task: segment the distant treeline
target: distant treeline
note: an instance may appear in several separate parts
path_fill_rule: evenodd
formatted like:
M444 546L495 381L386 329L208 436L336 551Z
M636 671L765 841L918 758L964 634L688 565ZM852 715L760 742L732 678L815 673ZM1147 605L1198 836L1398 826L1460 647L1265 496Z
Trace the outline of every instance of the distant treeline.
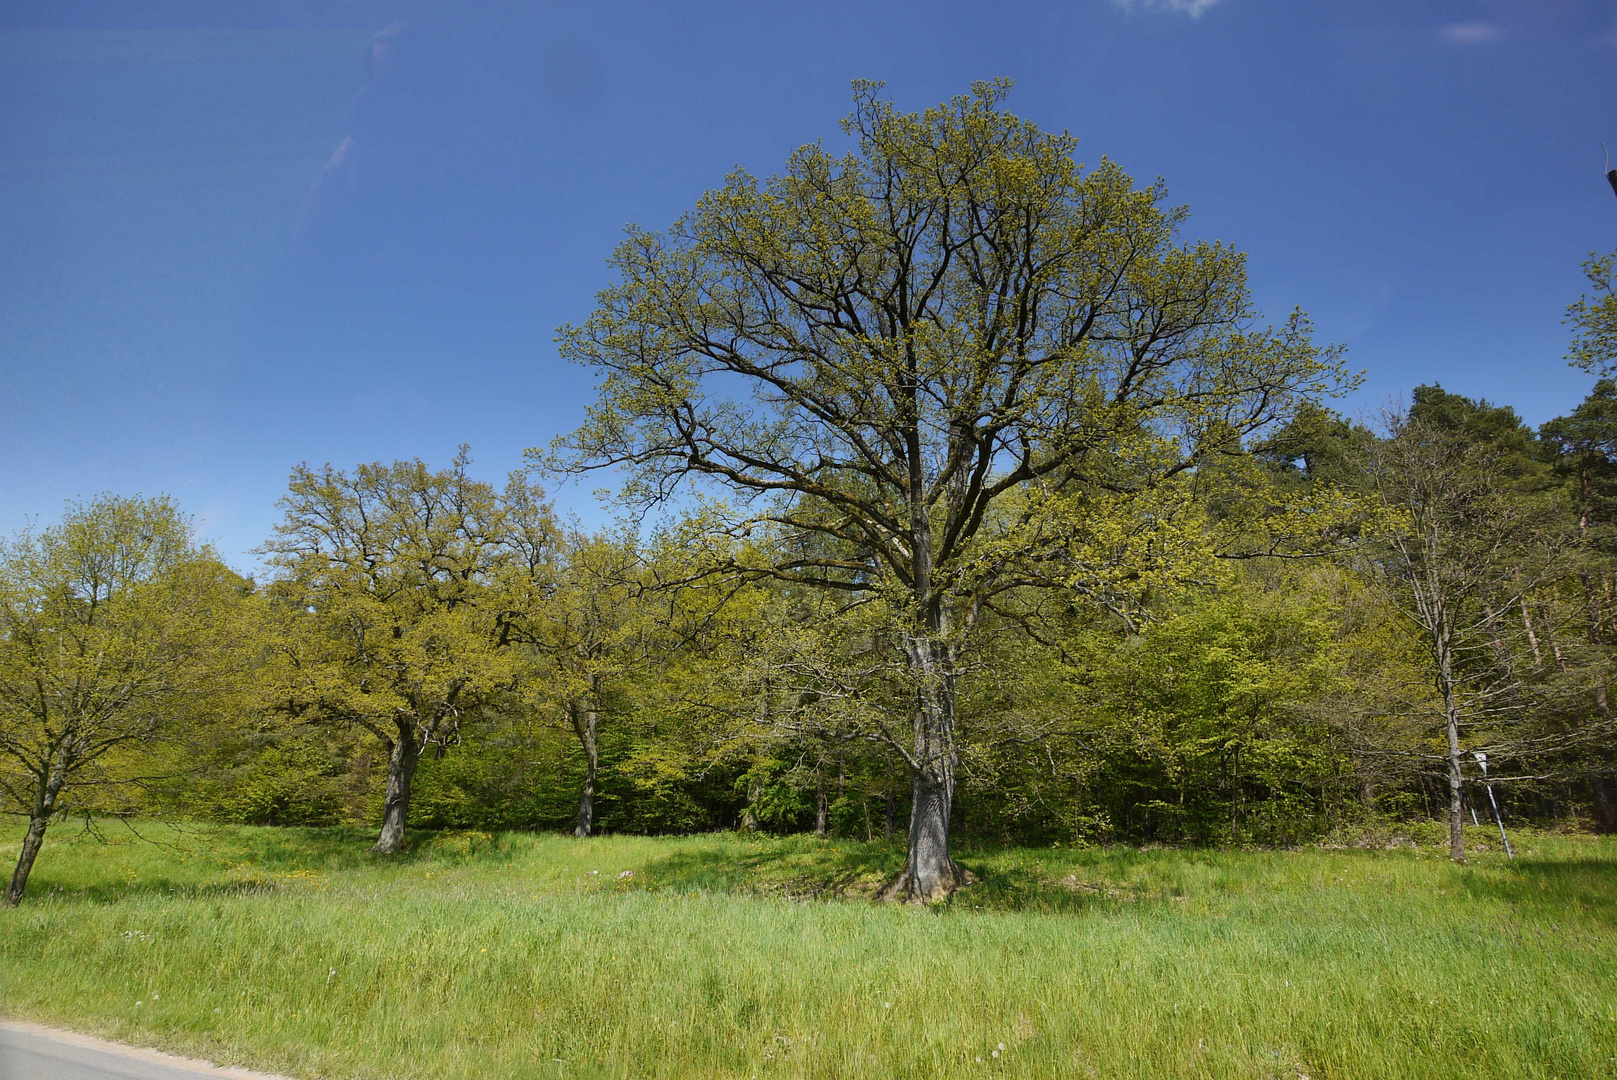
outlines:
M1473 754L1491 751L1496 796L1507 818L1617 831L1617 735L1611 724L1609 683L1617 636L1617 388L1604 380L1575 412L1531 432L1511 410L1421 386L1408 413L1380 435L1315 407L1254 448L1278 487L1385 495L1385 509L1409 515L1339 537L1340 552L1310 558L1229 560L1214 581L1153 594L1128 619L1067 608L1007 619L962 677L962 707L987 737L963 740L955 829L971 838L1010 842L1294 843L1387 820L1444 818L1450 802L1443 682L1416 587L1452 588L1451 652L1466 770L1466 817L1491 815ZM558 551L585 579L550 598L568 605L545 648L532 647L533 693L486 707L449 753L430 746L415 775L410 819L421 826L574 830L591 761L579 714L594 709L593 830L656 833L742 828L880 838L906 829L910 794L906 763L844 720L750 714L794 707L832 681L782 629L819 617L788 587L757 585L722 609L727 625L684 629L658 624L671 602L626 576L657 577L657 554L626 539L572 534ZM257 824L376 824L382 815L388 748L360 727L300 722L267 712L256 723L226 727L194 780L154 790L140 808ZM1400 548L1425 542L1436 567L1410 566ZM1389 459L1398 443L1413 444L1417 460ZM1408 474L1424 464L1429 491Z
M878 838L906 831L911 793L906 763L851 715L889 679L878 622L770 580L712 585L693 573L701 540L673 531L649 540L563 529L521 479L502 492L467 475L464 460L437 473L416 462L296 474L285 527L267 547L279 570L256 584L219 567L163 581L165 606L178 590L218 590L211 606L190 602L197 637L172 664L189 666L197 685L151 703L60 812L131 813L277 825L376 824L385 816L390 758L414 748L407 813L415 826L665 833L740 828ZM1356 498L1359 522L1338 530L1333 550L1303 557L1222 559L1205 581L1155 589L1122 615L1066 603L1006 608L960 674L961 747L954 829L973 840L1290 844L1387 820L1444 817L1450 798L1444 685L1421 603L1448 602L1467 814L1490 815L1473 754L1491 751L1496 795L1507 818L1617 830L1609 683L1617 626L1617 388L1604 380L1575 412L1531 432L1511 410L1422 386L1408 412L1378 434L1315 406L1252 448L1273 491ZM167 560L197 559L170 504L108 499L78 509L59 532L169 533ZM127 537L112 536L101 580L136 567ZM25 811L29 790L14 756L6 774Z

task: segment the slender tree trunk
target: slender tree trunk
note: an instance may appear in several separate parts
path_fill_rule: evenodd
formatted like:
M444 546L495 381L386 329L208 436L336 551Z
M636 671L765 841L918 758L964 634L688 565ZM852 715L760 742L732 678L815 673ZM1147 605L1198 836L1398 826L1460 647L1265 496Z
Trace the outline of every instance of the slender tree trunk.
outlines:
M1595 795L1595 820L1596 832L1609 835L1617 832L1617 781L1608 775L1596 777L1593 784Z
M1437 583L1433 583L1426 595L1437 599L1427 601L1424 610L1432 637L1433 656L1436 663L1435 682L1443 703L1447 749L1446 758L1449 795L1448 817L1450 858L1457 863L1465 863L1464 834L1463 762L1460 741L1460 717L1450 616Z
M954 742L954 683L952 650L930 637L918 636L905 643L920 684L914 722L912 798L906 867L898 878L881 891L882 899L901 899L915 904L945 901L963 881L963 874L950 855L949 833L955 782L956 754Z
M1588 637L1591 642L1598 643L1601 638L1604 619L1601 608L1601 604L1591 576L1587 574L1578 575L1585 590L1588 626Z
M1509 676L1513 675L1510 653L1498 625L1498 616L1491 604L1485 604L1486 622L1490 636L1496 664Z
M884 809L885 813L884 828L884 840L891 843L895 822L895 800L892 785L892 763L890 757L885 761L884 776Z
M419 761L421 749L415 738L414 724L402 721L398 726L398 737L390 742L382 828L377 843L369 850L379 854L393 854L403 849L413 774Z
M42 846L49 818L45 817L31 817L22 845L20 855L12 877L4 895L3 903L5 907L14 907L20 904L30 874L39 850Z
M20 904L37 855L42 846L49 820L57 807L58 797L66 779L66 764L58 753L47 776L37 785L28 827L14 873L0 903L7 907L14 907Z
M742 828L747 831L757 831L759 827L759 822L757 817L756 804L762 793L762 780L755 775L749 778L747 788L747 802L743 811L742 822Z
M1604 629L1604 634L1611 635L1607 640L1612 640L1617 637L1617 597L1613 596L1612 580L1602 572L1601 578L1602 590L1605 600L1605 610L1609 614Z
M819 838L826 838L828 830L828 799L822 764L816 768L816 812L815 835Z
M1542 657L1538 638L1533 626L1525 597L1523 597L1519 604L1521 611L1524 627L1532 652L1535 666L1542 663Z
M573 722L585 754L586 769L581 791L575 836L581 838L591 836L593 827L593 810L598 770L598 753L597 730L598 716L591 678L592 689L589 698L583 703L574 702L570 706L573 716Z
M1463 827L1463 786L1462 757L1459 738L1458 713L1453 703L1451 693L1446 691L1445 697L1448 761L1450 857L1456 863L1466 862Z
M1553 621L1546 614L1541 607L1540 612L1541 621L1544 625L1551 646L1551 650L1559 669L1565 671L1568 666L1556 633Z

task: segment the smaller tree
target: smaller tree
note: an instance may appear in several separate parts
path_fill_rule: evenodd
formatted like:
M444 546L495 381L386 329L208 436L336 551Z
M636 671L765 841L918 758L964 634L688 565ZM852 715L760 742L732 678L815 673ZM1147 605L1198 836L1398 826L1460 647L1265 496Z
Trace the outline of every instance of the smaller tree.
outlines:
M449 469L433 472L418 460L358 466L351 474L330 467L294 469L277 537L263 548L280 575L271 587L281 621L274 693L281 708L312 720L355 725L376 736L388 753L382 828L373 851L387 855L403 848L412 780L421 755L431 746L440 755L461 741L461 723L508 691L518 678L517 660L509 645L513 598L507 588L512 578L528 581L553 530L550 508L518 475L504 493L468 475L469 456L464 446Z
M1388 437L1374 443L1365 462L1366 484L1403 523L1389 530L1382 550L1367 565L1422 640L1441 711L1441 759L1448 779L1450 855L1457 863L1465 860L1463 825L1465 755L1474 751L1509 752L1500 734L1530 716L1533 687L1516 660L1512 629L1502 617L1532 591L1566 571L1558 518L1532 451L1532 437L1511 411L1447 394L1437 387L1420 387L1410 412L1390 420Z
M143 779L129 762L202 713L208 696L220 690L228 651L236 636L223 625L241 606L246 584L193 542L191 526L172 500L104 496L71 508L59 525L0 546L0 777L0 794L30 818L19 859L3 900L6 907L19 904L51 819L63 812L69 788L111 789Z
M583 839L595 829L595 800L599 766L599 724L610 691L618 681L649 664L654 656L657 625L644 592L642 560L632 537L591 536L575 531L565 539L552 586L543 604L536 605L522 622L522 634L537 654L544 694L553 701L578 740L586 761L580 793L575 835Z

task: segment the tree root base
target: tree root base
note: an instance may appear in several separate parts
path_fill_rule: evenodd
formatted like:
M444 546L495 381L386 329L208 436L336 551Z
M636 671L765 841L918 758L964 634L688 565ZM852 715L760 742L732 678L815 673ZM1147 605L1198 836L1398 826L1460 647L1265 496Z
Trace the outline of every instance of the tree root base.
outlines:
M921 889L911 869L907 866L900 875L877 892L875 899L879 902L903 903L919 905L939 904L947 901L955 891L979 881L977 876L951 859L948 873L941 876L932 890Z

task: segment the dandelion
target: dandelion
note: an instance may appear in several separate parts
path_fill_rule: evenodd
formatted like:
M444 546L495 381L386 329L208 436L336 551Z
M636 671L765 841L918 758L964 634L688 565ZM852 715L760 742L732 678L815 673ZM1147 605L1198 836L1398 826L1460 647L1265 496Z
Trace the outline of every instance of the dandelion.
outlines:
M222 1012L222 1008L216 1007L212 1010L214 1014L219 1014Z
M889 1009L892 1007L892 1003L889 1001L884 1001L884 1008Z
M144 1000L138 1000L135 1002L135 1006L138 1007L144 1004Z
M996 1050L992 1051L991 1056L996 1059L1000 1057L1000 1051L996 1049Z
M974 1059L975 1063L982 1063L983 1059L982 1059L981 1055L976 1055Z
M1006 1048L1004 1042L999 1042L997 1045L997 1051L1004 1051Z

